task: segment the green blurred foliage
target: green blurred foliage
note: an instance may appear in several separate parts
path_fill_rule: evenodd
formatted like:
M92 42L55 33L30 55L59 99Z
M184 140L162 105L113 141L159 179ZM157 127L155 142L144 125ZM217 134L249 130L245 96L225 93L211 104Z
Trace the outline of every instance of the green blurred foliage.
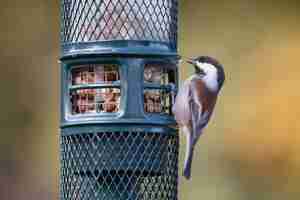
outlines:
M185 1L181 0L180 8L179 53L185 56L208 55L217 57L225 66L227 80L218 102L213 118L197 146L195 160L193 164L193 176L190 183L180 178L179 199L234 200L270 200L285 199L292 200L300 198L298 187L300 183L300 137L297 133L300 129L300 112L298 87L300 83L300 62L298 58L300 50L300 1L242 0L219 1L215 0L195 0ZM0 63L1 67L0 80L1 97L0 102L0 129L1 133L0 148L0 193L1 199L22 199L26 196L30 199L57 199L58 192L59 150L59 63L59 1L33 0L22 1L10 0L3 0L0 9ZM193 72L190 66L183 64L181 68L181 78L185 79ZM181 137L180 166L182 166L185 140Z

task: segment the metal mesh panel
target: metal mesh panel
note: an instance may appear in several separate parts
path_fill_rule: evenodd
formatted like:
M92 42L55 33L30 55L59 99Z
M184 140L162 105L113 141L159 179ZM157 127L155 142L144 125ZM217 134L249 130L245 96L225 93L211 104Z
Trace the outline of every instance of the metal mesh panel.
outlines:
M171 109L174 98L172 89L172 85L175 87L176 80L175 75L175 67L171 65L168 65L160 63L150 63L145 65L144 70L144 111L147 113L156 113L172 115Z
M171 94L161 89L145 89L144 92L144 108L145 112L150 113L160 113L160 114L164 113L170 115L172 114L171 107L172 103L171 102Z
M116 199L121 200L155 200L159 199L170 200L177 200L177 179L178 141L178 137L176 133L160 133L151 131L151 129L144 129L150 131L120 131L109 132L105 131L101 132L96 130L79 132L77 127L77 134L66 135L71 132L67 130L63 130L64 134L61 138L61 200L90 200L99 199L112 200Z
M117 65L109 64L87 64L83 65L73 66L70 72L69 77L69 81L71 112L72 115L85 114L108 113L118 112L120 108L120 101L121 91L119 87L120 81L119 69ZM102 85L104 87L98 87Z
M176 46L177 34L177 0L62 0L62 43L71 43L95 41L114 40L140 40L166 42L170 43Z

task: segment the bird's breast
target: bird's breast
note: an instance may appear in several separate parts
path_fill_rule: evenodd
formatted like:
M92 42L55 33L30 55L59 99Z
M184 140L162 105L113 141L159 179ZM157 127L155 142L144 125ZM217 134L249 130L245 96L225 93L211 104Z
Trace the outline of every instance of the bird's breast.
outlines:
M213 110L216 102L217 96L218 95L213 92L211 92L202 80L196 80L195 83L195 87L197 95L198 100L201 102L202 108L202 114L207 113L205 112L212 113Z

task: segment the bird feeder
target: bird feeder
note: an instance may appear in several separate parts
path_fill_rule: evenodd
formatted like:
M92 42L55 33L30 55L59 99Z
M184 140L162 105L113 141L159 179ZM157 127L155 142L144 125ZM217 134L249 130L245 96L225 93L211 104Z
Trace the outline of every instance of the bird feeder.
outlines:
M61 119L60 153L61 157L60 184L60 200L136 200L140 199L147 200L161 199L172 200L177 199L178 157L178 132L174 127L175 121L171 111L172 104L178 80L177 57L177 0L62 0L61 19Z

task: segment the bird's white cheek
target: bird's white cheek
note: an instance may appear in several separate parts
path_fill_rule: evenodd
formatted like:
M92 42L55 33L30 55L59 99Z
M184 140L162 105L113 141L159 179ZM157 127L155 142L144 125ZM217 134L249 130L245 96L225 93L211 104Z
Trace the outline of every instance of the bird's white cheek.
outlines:
M218 85L217 78L213 76L205 76L203 79L203 80L208 88L212 91L214 91L214 92L218 90Z

